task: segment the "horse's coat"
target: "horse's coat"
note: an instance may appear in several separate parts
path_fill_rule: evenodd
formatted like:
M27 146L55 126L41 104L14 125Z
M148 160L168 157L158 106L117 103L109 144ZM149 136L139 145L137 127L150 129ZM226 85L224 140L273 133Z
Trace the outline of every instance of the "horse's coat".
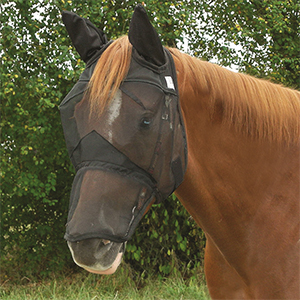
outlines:
M188 166L183 182L175 192L182 203L205 233L207 238L205 257L205 273L210 293L213 299L300 299L299 264L300 217L299 204L300 197L299 182L300 92L241 74L237 74L212 64L193 58L174 49L169 49L173 57L176 67L182 112L186 127L188 147ZM129 70L133 48L126 37L122 37L108 46L99 59L90 82L87 97L77 107L77 114L88 101L91 116L99 116L99 121L107 106L111 112L108 123L113 124L122 114L122 109L118 102L114 103L112 99ZM111 246L114 253L119 253L119 247L102 241L91 240L78 242L78 256L85 257L87 249L96 249L100 243L103 248ZM88 187L93 188L92 183L87 181L84 192L88 198ZM151 43L146 35L140 43ZM147 46L140 50L147 57ZM157 55L157 61L161 62L161 55ZM114 131L107 135L113 138ZM120 254L117 262L113 267L118 266ZM127 121L123 126L129 126Z

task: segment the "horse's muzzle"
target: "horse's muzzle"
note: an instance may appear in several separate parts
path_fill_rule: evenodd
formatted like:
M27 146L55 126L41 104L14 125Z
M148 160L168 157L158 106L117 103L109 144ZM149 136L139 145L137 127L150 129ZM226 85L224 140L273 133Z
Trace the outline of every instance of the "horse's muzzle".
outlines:
M90 272L100 274L113 274L116 270L121 262L122 257L125 249L125 243L115 243L107 240L101 239L88 239L80 241L72 242L68 241L68 245L72 254L73 259L76 264Z

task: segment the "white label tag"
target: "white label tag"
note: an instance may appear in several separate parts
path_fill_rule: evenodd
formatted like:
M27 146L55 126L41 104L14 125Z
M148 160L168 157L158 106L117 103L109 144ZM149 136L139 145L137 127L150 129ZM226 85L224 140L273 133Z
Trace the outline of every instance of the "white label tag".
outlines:
M171 89L175 90L175 88L172 77L170 76L165 76L165 78L167 85L168 88Z

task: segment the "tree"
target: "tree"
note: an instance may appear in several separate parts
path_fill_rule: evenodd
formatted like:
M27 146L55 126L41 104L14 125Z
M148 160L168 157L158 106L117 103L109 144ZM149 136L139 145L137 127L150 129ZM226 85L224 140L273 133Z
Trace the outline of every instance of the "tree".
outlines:
M197 56L202 56L209 60L214 58L221 64L225 66L237 65L239 71L264 78L269 78L284 85L296 88L300 88L300 69L299 65L300 61L300 17L299 2L292 0L281 1L275 0L262 1L254 0L218 0L208 2L202 1L199 3L201 8L197 10L199 25L195 32L189 35L189 39L190 51Z
M26 1L11 2L7 1L2 5L1 22L1 29L2 37L0 54L2 62L1 75L2 88L1 92L2 118L1 122L2 134L1 142L2 146L1 160L2 164L1 175L2 179L1 184L1 247L2 269L9 265L7 269L20 274L35 269L40 273L49 268L56 268L60 261L65 259L67 249L63 242L63 226L68 205L66 200L72 180L72 172L67 160L58 111L57 109L62 96L67 93L71 82L75 83L74 71L65 66L65 60L72 60L69 43L64 35L62 26L58 22L58 11L49 5L43 6L39 4ZM50 260L54 253L60 254L60 259ZM75 62L74 70L80 71Z

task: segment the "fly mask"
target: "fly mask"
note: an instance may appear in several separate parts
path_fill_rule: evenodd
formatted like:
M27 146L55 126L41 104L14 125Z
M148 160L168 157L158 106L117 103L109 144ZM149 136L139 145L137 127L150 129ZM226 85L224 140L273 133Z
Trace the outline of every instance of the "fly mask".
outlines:
M168 197L182 182L187 164L187 148L185 131L180 109L176 73L173 59L168 50L163 47L142 6L137 5L130 24L129 40L133 47L129 70L113 99L106 109L97 119L89 117L89 101L84 98L87 93L89 82L99 59L104 51L110 51L110 45L119 41L107 41L106 36L90 22L71 12L63 12L63 20L73 43L82 58L86 63L86 68L75 85L60 105L61 119L68 152L76 171L71 193L69 211L65 239L72 242L93 238L99 238L121 243L129 239L149 206L155 201L158 203Z

